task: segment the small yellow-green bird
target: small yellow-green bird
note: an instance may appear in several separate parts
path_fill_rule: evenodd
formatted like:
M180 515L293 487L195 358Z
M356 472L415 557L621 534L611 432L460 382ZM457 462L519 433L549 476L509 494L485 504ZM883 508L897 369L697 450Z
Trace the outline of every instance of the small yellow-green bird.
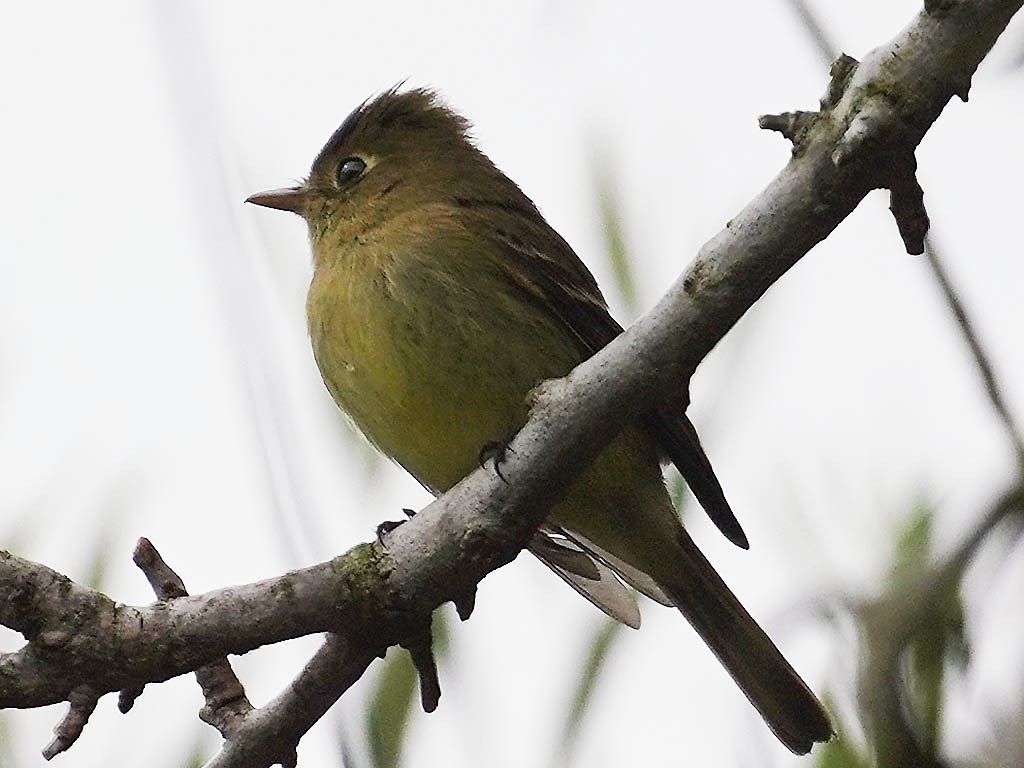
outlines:
M448 108L432 91L392 89L358 107L329 139L302 185L253 195L248 202L297 213L306 219L315 266L307 303L308 325L317 364L333 399L375 446L402 466L435 495L449 489L477 466L484 450L514 433L528 418L528 394L540 381L561 377L621 333L591 273L528 197L471 142L468 122ZM531 544L530 551L596 605L627 625L640 625L634 596L613 574L659 602L678 608L709 646L775 734L792 751L801 754L833 735L829 718L817 699L733 594L683 529L665 488L659 457L666 454L678 467L698 500L727 537L744 549L748 544L683 408L665 404L625 429L572 484Z

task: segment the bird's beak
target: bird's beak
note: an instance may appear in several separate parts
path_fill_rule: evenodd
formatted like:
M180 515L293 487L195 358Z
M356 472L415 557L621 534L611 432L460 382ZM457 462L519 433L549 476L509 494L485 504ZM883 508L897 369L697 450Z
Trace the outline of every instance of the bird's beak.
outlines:
M309 190L304 187L294 187L276 189L257 193L247 198L245 202L265 207L288 211L302 215L310 196Z

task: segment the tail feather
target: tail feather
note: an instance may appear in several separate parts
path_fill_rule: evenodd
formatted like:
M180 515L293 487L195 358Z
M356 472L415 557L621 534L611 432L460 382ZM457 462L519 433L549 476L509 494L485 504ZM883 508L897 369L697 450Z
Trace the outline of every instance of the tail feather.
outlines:
M695 497L718 529L733 543L743 549L749 549L749 542L725 495L693 425L683 413L676 413L669 417L661 412L647 415L645 423L661 448L683 476Z
M829 740L834 735L830 719L821 704L767 635L745 609L685 532L680 530L680 542L687 555L680 559L678 577L660 586L711 649L780 741L796 754L806 754L815 743Z

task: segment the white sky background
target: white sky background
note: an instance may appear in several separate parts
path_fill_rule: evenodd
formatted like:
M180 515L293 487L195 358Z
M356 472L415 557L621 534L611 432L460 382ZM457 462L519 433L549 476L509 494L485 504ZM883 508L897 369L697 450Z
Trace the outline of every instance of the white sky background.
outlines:
M85 580L99 545L109 546L108 594L131 604L153 599L129 557L137 536L148 535L195 592L261 578L331 556L371 536L376 523L425 504L428 496L397 468L373 462L337 418L308 350L303 302L310 269L304 226L298 218L241 204L248 193L293 182L344 116L364 98L399 81L434 86L475 123L479 144L533 199L608 287L593 182L596 161L617 178L644 306L651 306L708 239L786 163L789 145L756 125L758 114L816 107L828 71L784 2L677 4L573 3L453 4L249 2L22 3L0 28L0 169L0 467L0 545ZM714 352L694 380L692 414L754 546L747 554L732 548L695 515L691 528L703 548L816 689L847 697L854 661L848 644L795 610L823 592L866 593L879 585L895 532L916 500L939 505L939 545L951 547L1013 475L1012 455L923 260L906 255L879 192L765 297ZM601 617L524 557L483 582L474 619L455 628L439 711L415 718L408 765L545 765L551 760L586 640ZM968 105L953 101L920 148L920 175L937 237L1018 419L1024 417L1024 268L1019 241L1022 118L1021 71L1009 71L1024 37L1019 18L978 74ZM678 615L647 604L644 629L619 645L579 748L579 765L792 763ZM1021 702L1024 627L1018 612L1024 565L1018 553L1001 566L980 570L970 615L977 667L957 691L952 741L968 753L995 737L992 721ZM180 766L200 739L209 754L218 741L194 716L201 702L191 677L150 688L126 718L106 696L81 741L60 764ZM905 0L819 1L816 5L843 50L857 57L897 33L919 6ZM309 640L251 654L236 665L254 703L263 703L291 678L317 643ZM62 708L3 715L17 765L35 765ZM300 766L337 765L334 719L302 741ZM358 720L358 692L337 708Z

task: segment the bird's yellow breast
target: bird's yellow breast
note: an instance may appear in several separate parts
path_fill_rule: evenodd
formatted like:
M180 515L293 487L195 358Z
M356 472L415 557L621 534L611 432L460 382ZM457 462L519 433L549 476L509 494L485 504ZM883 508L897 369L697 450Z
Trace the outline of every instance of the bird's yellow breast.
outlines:
M506 437L526 420L528 392L542 380L567 373L582 357L567 333L554 319L525 303L520 289L508 279L496 254L483 253L471 234L436 221L429 240L418 239L398 220L330 252L331 258L318 259L307 302L308 319L315 357L331 396L371 441L436 493L448 489L476 466L483 445ZM394 228L396 248L391 250L389 228Z

